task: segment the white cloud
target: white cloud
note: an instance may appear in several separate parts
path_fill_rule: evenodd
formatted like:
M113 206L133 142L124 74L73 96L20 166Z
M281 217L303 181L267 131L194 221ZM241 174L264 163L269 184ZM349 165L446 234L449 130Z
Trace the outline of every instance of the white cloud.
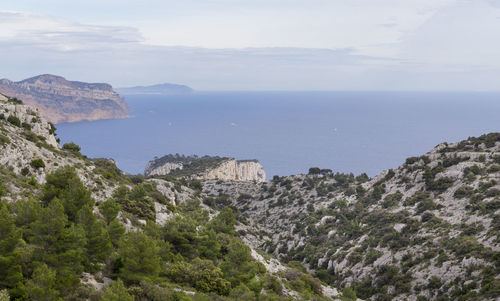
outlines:
M31 13L19 12L0 11L0 40L5 43L43 47L65 51L89 49L97 49L102 47L124 43L138 42L143 39L138 30L134 28L121 26L105 26L82 24L61 18Z
M393 90L404 89L499 90L495 79L500 76L500 7L493 0L385 0L362 0L342 1L312 0L307 2L296 0L259 0L249 1L207 0L196 10L191 9L196 1L185 0L167 8L159 6L147 21L140 15L153 10L134 5L137 15L124 11L131 8L125 4L119 15L98 22L94 20L80 21L48 15L9 11L0 12L0 63L2 76L17 80L40 73L55 73L77 80L110 82L119 86L172 82L188 84L198 89L254 89ZM103 1L88 0L89 10L102 3L101 12L111 9L105 5L116 5L115 0Z
M500 68L500 5L492 6L490 1L475 0L461 2L439 11L419 27L404 37L399 46L401 50L399 56L409 61L421 63L427 66L449 66L450 70L455 70L466 67L470 70L484 68Z

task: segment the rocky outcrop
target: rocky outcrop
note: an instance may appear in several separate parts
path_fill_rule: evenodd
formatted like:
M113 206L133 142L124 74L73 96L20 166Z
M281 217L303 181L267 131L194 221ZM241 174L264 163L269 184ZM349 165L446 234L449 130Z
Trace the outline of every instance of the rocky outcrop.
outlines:
M144 173L147 176L170 175L180 177L185 177L191 179L203 180L214 179L232 181L255 181L260 182L265 181L266 175L262 165L256 160L237 160L233 158L225 158L204 156L200 158L195 156L183 157L185 156L179 156L168 155L163 157L155 159L147 163Z
M212 169L208 170L203 174L195 176L196 178L201 180L216 179L223 180L246 181L256 181L260 182L265 181L265 172L262 166L259 162L255 161L240 161L233 159L229 159L218 166Z
M108 184L104 177L94 172L95 167L94 163L86 159L78 153L61 148L55 136L55 129L54 125L42 117L38 109L24 104L19 100L0 94L0 182L6 186L9 193L3 200L12 201L26 197L26 189L31 189L30 187L22 184L24 180L30 178L41 184L45 182L46 175L64 166L77 166L76 171L82 181L89 189L93 190L92 195L96 200L101 201L108 199L115 187ZM100 186L99 190L95 189Z
M144 174L147 176L151 176L166 175L175 170L179 169L179 170L183 168L183 164L179 163L167 162L157 167L153 167L154 161L150 161L146 165Z
M36 108L27 106L22 104L23 103L10 102L7 97L1 95L4 97L0 99L0 110L2 115L4 119L15 117L19 120L21 126L25 129L29 128L29 130L40 138L44 140L47 144L59 149L59 145L53 133L54 129L53 125L46 120L40 117L40 111Z
M114 118L123 118L128 116L128 110L127 106L113 90L111 85L103 83L88 83L73 81L69 81L62 77L53 75L46 74L15 82L5 79L0 80L0 93L21 99L27 104L39 109L42 116L55 123L62 122L74 122L84 120L92 120Z

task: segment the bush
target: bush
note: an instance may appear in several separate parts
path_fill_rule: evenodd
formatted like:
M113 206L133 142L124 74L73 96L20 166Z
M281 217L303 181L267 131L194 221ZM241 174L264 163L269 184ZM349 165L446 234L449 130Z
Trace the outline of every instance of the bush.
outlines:
M474 188L469 186L461 186L455 191L454 196L454 197L459 199L467 197L469 197L473 194Z
M68 142L70 143L66 143L61 147L64 149L73 152L77 153L81 150L80 146L79 146L73 142Z
M44 168L45 166L44 161L41 159L35 159L31 161L31 166L36 169L40 168Z
M52 122L49 122L50 130L49 128L49 133L51 134L55 134L56 128Z
M382 203L382 207L385 208L389 208L394 206L398 204L401 200L403 196L403 195L401 192L397 191L397 192L387 195Z
M31 131L32 127L29 123L22 123L22 127L27 130L30 131Z
M19 118L13 115L10 115L7 119L8 122L15 126L20 127L21 127L21 122Z
M352 288L348 287L347 287L342 290L342 299L347 301L349 300L353 300L353 301L357 300L357 298L356 294Z
M118 280L111 282L106 288L103 292L100 299L102 301L133 301L134 297L129 294L126 287L125 287L123 283L119 278Z
M428 288L432 290L434 289L438 289L440 288L442 284L441 285L441 280L437 277L436 276L432 276L429 280L428 284Z
M204 292L214 292L220 295L228 295L230 290L231 285L229 281L223 279L223 274L220 268L215 266L211 260L204 260L196 257L191 263L183 262L179 262L168 266L166 273L169 278L175 282L180 283L184 283L196 288L198 290Z
M410 165L411 165L419 161L420 158L418 157L410 157L406 159L405 164Z
M0 143L2 146L6 146L5 145L10 143L10 139L7 136L0 134Z
M383 255L383 253L382 252L377 250L371 249L371 250L367 252L365 259L365 264L370 264L374 263L377 259Z
M317 167L311 167L308 172L311 175L316 175L321 173L321 169Z

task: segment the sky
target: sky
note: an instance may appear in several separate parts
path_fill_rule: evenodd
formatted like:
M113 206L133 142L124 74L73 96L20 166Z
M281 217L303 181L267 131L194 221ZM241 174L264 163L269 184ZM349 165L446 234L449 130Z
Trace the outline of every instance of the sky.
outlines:
M156 84L165 82L185 84L197 90L442 90L499 91L500 84L500 0L224 0L93 0L79 1L45 0L17 1L0 0L0 77L18 80L45 73L57 74L72 80L109 83L116 87Z

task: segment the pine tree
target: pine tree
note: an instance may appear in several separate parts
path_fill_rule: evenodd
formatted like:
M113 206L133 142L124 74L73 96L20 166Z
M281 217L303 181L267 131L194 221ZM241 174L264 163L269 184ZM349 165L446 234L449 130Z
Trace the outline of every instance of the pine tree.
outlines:
M113 245L113 246L117 247L120 241L126 230L122 223L118 220L117 219L113 219L108 226L107 230L111 241Z
M96 215L92 212L92 208L87 205L78 211L78 224L82 226L85 231L86 237L86 243L85 247L87 256L85 262L87 267L89 267L93 271L99 263L103 262L110 253L112 247L108 232L106 230L106 224L102 221L97 221Z
M33 278L28 281L26 286L28 295L31 300L38 301L56 301L61 300L59 291L56 288L56 271L52 270L45 264L39 264L34 270L32 277Z
M94 201L91 197L90 191L87 190L81 181L74 169L70 167L61 167L53 173L46 176L46 183L43 188L42 202L48 205L53 198L58 198L64 207L64 210L70 221L75 221L77 213L83 206L93 206Z
M108 225L113 219L115 219L118 213L121 209L121 207L119 203L114 199L110 199L102 203L99 207L101 213L105 218Z
M20 294L20 285L21 287L23 278L21 266L21 254L16 249L21 240L20 232L16 229L15 225L14 218L3 203L0 200L0 288L7 288L11 290L11 295Z
M134 301L134 297L128 293L128 292L122 281L119 279L115 281L114 281L108 285L101 296L100 300L103 301Z
M79 283L79 276L83 272L84 248L86 241L84 228L79 225L68 224L68 219L64 212L64 208L57 198L49 203L48 207L42 209L38 220L32 224L32 229L34 236L32 241L36 246L33 255L35 260L45 263L57 272L57 284L69 290Z
M41 206L39 202L32 199L26 200L20 200L16 201L13 205L13 210L15 214L15 223L18 228L21 229L23 238L24 240L29 241L33 236L31 229L31 224L37 220L41 211Z
M141 232L137 231L138 232L130 232L125 235L121 243L120 256L123 265L120 272L122 278L129 282L136 283L141 280L154 279L157 277L161 266L161 260L159 254L159 248L156 243L152 238Z

